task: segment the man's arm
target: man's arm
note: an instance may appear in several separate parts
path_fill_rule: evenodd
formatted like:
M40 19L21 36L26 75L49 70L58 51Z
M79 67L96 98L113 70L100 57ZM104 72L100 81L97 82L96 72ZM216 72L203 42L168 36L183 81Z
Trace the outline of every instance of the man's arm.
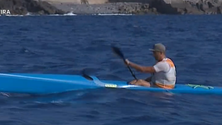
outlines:
M141 66L131 62L130 61L126 59L125 62L126 60L126 64L141 72L146 73L154 73L155 71L156 70L152 67L149 67Z

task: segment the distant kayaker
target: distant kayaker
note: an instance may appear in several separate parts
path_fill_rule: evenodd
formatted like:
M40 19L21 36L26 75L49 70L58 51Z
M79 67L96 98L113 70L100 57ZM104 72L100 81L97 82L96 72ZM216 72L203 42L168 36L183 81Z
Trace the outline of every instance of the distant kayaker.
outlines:
M148 78L144 80L143 79L135 80L131 81L130 84L138 85L142 86L153 87L159 87L167 89L171 89L174 88L176 81L176 69L174 64L172 60L166 57L166 48L163 44L159 43L158 43L153 46L153 49L149 49L153 52L153 56L157 62L156 63L154 66L141 66L132 62L127 59L125 61L126 65L127 65L141 72L145 73L149 73L153 74Z

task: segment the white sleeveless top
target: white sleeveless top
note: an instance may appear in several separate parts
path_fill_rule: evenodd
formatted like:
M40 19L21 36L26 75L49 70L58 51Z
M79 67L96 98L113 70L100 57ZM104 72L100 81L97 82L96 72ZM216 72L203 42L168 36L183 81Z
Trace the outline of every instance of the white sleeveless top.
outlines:
M162 61L158 62L153 66L156 72L153 75L151 80L152 84L157 83L157 84L168 85L175 85L176 81L176 69L174 63L168 58L164 58Z

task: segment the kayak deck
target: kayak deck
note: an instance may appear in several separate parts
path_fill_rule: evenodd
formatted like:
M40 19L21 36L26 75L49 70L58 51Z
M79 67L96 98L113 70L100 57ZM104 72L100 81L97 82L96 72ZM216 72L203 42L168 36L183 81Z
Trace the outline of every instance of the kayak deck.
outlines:
M24 74L20 73L14 74L6 74L0 73L0 81L1 79L0 88L0 92L20 93L35 94L45 94L60 93L69 91L80 90L88 89L107 88L125 89L134 90L146 91L155 92L161 92L182 93L204 94L222 94L222 87L205 86L201 85L189 84L176 84L175 88L173 89L167 89L151 87L147 87L132 85L128 85L126 81L103 80L99 80L96 76L90 76L94 79L93 80L89 80L84 77L80 75L71 75L49 74Z
M69 91L85 89L98 88L94 83L93 81L89 81L83 77L82 76L74 75L63 75L45 74L0 74L0 81L1 79L0 87L0 91L3 92L21 93L34 94L48 94L65 92Z
M110 83L119 85L116 87L115 86L111 88L123 88L124 88L132 90L148 91L153 92L165 92L178 93L182 93L199 94L222 94L222 87L218 87L208 86L192 84L176 84L174 89L166 89L155 87L148 87L138 86L130 85L126 85L126 82L110 81L102 81L105 83Z

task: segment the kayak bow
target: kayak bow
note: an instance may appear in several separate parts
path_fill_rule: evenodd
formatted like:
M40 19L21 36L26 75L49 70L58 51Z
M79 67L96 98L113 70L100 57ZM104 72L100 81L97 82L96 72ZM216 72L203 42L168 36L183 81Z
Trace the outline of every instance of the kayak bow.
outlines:
M99 80L96 76L89 76L93 79L88 79L84 78L87 76L75 75L69 75L47 74L26 74L20 73L10 74L6 74L0 73L0 81L1 79L0 88L0 92L18 93L35 94L48 94L59 93L78 90L105 88L127 89L132 90L148 91L153 92L162 92L181 93L202 94L222 94L222 87L218 87L190 84L176 84L175 88L173 89L167 89L150 87L146 87L134 85L128 85L126 81L103 80Z

